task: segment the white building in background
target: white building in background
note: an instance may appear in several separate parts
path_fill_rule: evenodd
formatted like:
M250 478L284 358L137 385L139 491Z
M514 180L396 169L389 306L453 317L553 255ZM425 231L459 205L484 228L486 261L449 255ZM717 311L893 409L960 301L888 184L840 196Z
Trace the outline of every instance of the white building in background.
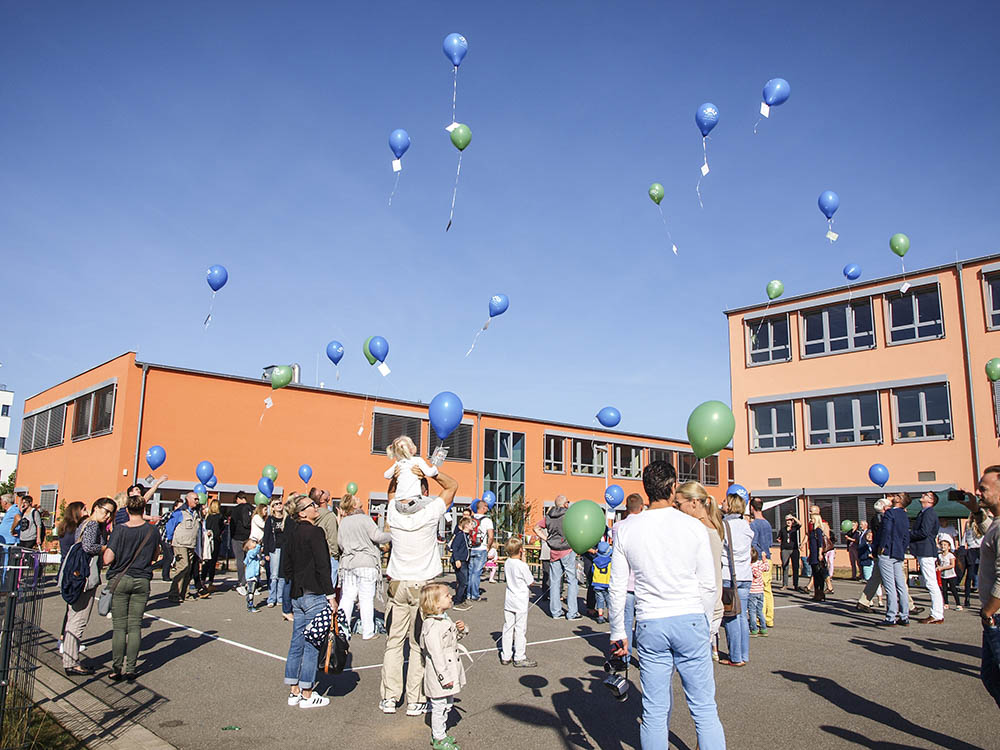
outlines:
M13 405L14 395L12 391L8 391L5 386L0 385L0 482L4 482L15 471L17 463L17 454L13 452L8 453L7 442L10 433L11 417L10 413ZM12 451L14 446L10 446Z

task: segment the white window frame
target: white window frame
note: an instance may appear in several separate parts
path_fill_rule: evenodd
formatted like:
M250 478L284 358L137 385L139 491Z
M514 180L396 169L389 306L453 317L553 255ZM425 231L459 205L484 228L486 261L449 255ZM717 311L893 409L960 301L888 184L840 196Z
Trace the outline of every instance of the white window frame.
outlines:
M612 444L613 452L613 463L612 474L613 478L630 479L638 479L642 477L643 461L643 452L641 447L633 445L616 443ZM629 467L622 464L622 453L626 450L630 452L630 456Z
M792 400L783 401L761 404L752 404L748 406L749 414L748 422L750 431L750 453L785 451L795 451L797 446L795 427L795 421L794 404ZM776 431L777 425L776 407L787 403L791 409L792 425L792 430L790 434L793 444L789 447L779 446L763 448L759 446L760 436L757 431L755 408L769 408L771 412L772 428ZM785 437L787 433L779 433L775 431L771 434L763 437L773 438L777 442L778 438Z
M667 463L676 468L676 450L670 448L650 447L645 466L647 466L657 460L666 460ZM653 458L652 451L659 451L668 454L667 459L659 458Z
M578 476L593 476L604 477L607 473L607 443L581 438L572 438L572 457L571 474ZM582 448L585 443L591 444L593 459L591 464L582 464Z
M910 289L905 295L891 294L884 295L883 302L886 346L900 346L919 342L943 339L946 335L940 284L936 283ZM917 302L917 295L932 290L937 294L939 311L939 319L941 330L940 334L931 336L920 336L918 330L922 326L934 321L920 322L918 316L919 310ZM914 315L914 321L912 325L915 334L914 338L898 341L893 341L893 331L907 329L911 326L894 326L891 311L891 300L909 296Z
M954 425L949 383L935 383L892 390L893 420L893 430L894 442L922 442L954 439ZM943 420L928 421L926 406L926 389L944 386L948 410L948 418L947 422L949 430L947 435L927 435L927 425L946 424ZM905 425L900 421L897 395L899 391L917 391L919 395L918 401L921 418L921 422L906 422L905 427L918 426L923 426L925 436L905 437L900 436Z
M543 466L543 472L557 474L565 474L565 438L561 436L551 435L544 435ZM558 460L552 457L552 453L550 451L555 445L559 445L559 456Z
M800 357L804 359L829 356L859 351L865 351L876 348L877 343L873 310L870 297L805 310L799 312L800 328ZM831 347L829 313L832 308L846 307L847 315L847 335L848 347L834 351ZM859 335L856 330L855 307L868 304L871 327L870 333L873 342L869 345L855 345L855 338ZM822 314L823 337L819 341L807 341L807 316ZM824 348L822 352L807 353L806 349L807 345L821 343Z
M707 486L717 486L720 484L719 467L719 455L716 454L700 460L701 467L702 483ZM714 481L711 481L709 473L709 466L712 461L715 465L715 472Z
M746 361L748 367L757 367L791 361L792 357L791 326L788 313L787 313L746 321ZM785 321L788 341L786 345L777 348L782 349L787 348L788 356L781 359L774 358L773 353L775 349L773 342L773 322L781 319ZM755 350L759 352L769 352L769 357L766 361L758 362L752 362L752 356L754 352L753 343L755 332L765 325L768 327L769 344L767 348Z
M684 451L677 451L677 474L678 482L693 481L701 481L703 473L703 465L702 461L696 458L694 452ZM695 458L694 477L689 476L685 477L681 477L681 456L689 456Z
M881 400L879 391L862 391L855 393L805 399L803 403L805 430L805 449L821 449L870 445L881 445L886 437L881 412ZM846 431L846 427L838 428L835 419L835 400L845 398L852 398L852 429L856 439L851 442L836 442L836 433ZM826 401L827 421L828 427L825 431L830 437L830 443L812 444L811 439L813 432L811 425L811 410L810 403L814 401ZM878 421L877 425L868 426L861 424L861 417L860 396L874 394ZM879 440L860 440L861 431L877 426L879 431Z

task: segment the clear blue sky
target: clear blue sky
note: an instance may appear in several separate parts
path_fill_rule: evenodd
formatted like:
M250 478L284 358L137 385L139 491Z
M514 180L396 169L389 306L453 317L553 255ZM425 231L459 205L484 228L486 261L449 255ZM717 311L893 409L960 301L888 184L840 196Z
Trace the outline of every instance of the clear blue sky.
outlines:
M341 387L373 391L381 380L359 353L364 338L379 333L391 343L383 394L427 401L439 390L456 390L468 407L585 423L605 404L621 408L623 429L680 436L691 408L707 398L730 399L725 308L763 300L766 281L780 278L788 295L839 284L844 263L859 262L867 279L899 270L887 237L900 230L912 238L908 265L916 268L996 251L1000 45L996 44L997 3L968 3L943 13L941 3L610 3L555 3L4 3L0 15L0 254L9 314L0 341L1 379L22 398L134 347L144 360L255 376L266 363L301 362L307 383L315 378L315 357L333 337L347 345ZM459 73L458 117L474 131L464 159L454 227L445 233L457 156L443 128L450 121L452 73L440 43L452 30L465 34L471 47ZM706 100L720 107L701 210L694 195L702 148L693 113ZM776 75L791 82L792 96L753 136L762 85ZM399 126L412 135L396 200L386 205L393 178L386 136ZM512 304L466 360L464 356L495 292L508 293ZM839 242L830 247L816 199L825 188L840 193ZM215 262L230 269L209 330L201 329L211 295L203 274ZM681 254L673 257L646 187L655 180L666 186L663 205ZM323 359L320 379L333 383L332 369Z

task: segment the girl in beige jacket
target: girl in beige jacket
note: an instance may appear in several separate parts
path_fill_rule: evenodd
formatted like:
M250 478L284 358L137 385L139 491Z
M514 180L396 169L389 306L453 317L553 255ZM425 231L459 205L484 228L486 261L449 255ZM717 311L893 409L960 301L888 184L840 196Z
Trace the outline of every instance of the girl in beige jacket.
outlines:
M453 622L445 612L452 606L452 596L450 588L442 584L426 584L421 590L420 607L423 617L420 639L420 647L425 660L424 671L424 691L431 704L432 750L460 750L454 738L446 733L447 719L453 703L453 696L459 693L466 681L464 668L460 658L458 640L467 632L463 621Z

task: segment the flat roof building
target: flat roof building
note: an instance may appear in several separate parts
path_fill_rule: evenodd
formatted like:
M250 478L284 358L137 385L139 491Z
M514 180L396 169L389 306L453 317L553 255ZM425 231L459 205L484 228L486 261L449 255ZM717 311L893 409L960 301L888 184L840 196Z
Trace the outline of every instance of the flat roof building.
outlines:
M8 447L7 442L10 434L11 418L10 412L12 408L14 394L3 385L0 385L0 482L6 482L11 474L16 470L17 462L17 454L13 452L13 445Z

